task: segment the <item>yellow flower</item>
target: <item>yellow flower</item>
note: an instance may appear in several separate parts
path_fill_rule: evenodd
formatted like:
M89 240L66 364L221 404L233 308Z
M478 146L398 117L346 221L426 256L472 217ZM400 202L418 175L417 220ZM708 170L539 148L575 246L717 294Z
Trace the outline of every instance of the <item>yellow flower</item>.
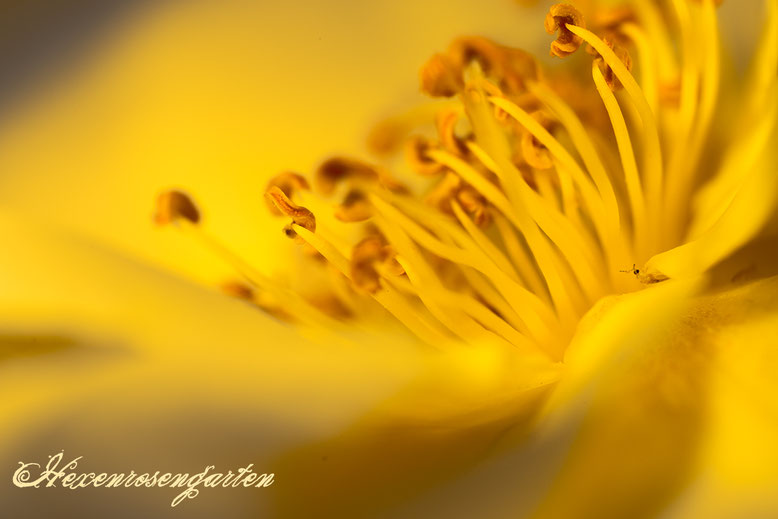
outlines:
M777 383L778 305L775 148L778 101L778 1L765 1L764 32L746 79L721 55L715 1L672 0L661 4L635 1L611 10L596 2L552 5L544 20L552 55L567 61L543 66L528 53L481 37L460 37L421 67L421 89L438 100L380 123L369 139L376 163L339 155L320 164L311 179L288 171L270 179L259 207L286 219L286 244L244 226L210 226L221 207L197 203L181 189L163 191L157 199L155 222L173 225L234 269L235 279L222 287L239 302L125 261L106 250L90 250L74 239L3 216L0 229L19 254L3 258L4 309L10 320L4 339L0 409L13 420L2 432L2 463L48 454L52 426L65 447L125 471L121 463L169 460L227 464L246 455L277 473L274 492L251 496L223 493L186 505L205 515L211 505L226 517L261 511L280 516L515 517L768 517L778 514ZM232 235L249 232L288 268L283 276L231 250ZM157 514L148 495L128 497L140 513ZM91 506L100 511L112 497L100 496ZM15 493L11 503L26 506L28 496ZM115 451L147 451L134 460Z

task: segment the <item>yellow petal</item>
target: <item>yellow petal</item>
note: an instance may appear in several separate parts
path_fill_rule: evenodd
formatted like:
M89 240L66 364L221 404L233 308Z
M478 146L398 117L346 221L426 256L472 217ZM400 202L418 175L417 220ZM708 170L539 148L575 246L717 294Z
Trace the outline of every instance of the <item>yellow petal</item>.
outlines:
M518 361L509 355L500 354L476 345L438 360L413 384L364 416L338 435L294 451L279 460L279 470L289 475L289 482L275 495L274 512L281 517L371 517L395 508L466 472L485 460L499 455L498 445L508 433L514 436L527 434L559 375L559 369L546 363Z
M334 337L305 337L247 305L128 260L83 238L53 233L0 213L0 233L14 245L14 254L0 257L0 309L0 411L5 421L0 433L0 462L11 467L21 460L38 462L63 448L69 456L86 456L80 466L95 470L199 470L212 463L224 471L255 463L259 469L277 472L278 488L296 489L305 481L280 458L285 451L328 440L344 432L348 438L380 424L384 431L413 424L429 442L445 429L462 430L471 439L473 426L490 432L469 447L469 463L508 421L529 420L558 376L558 368L542 360L519 363L509 351L470 347L445 355L420 348L401 331L365 333L353 328L349 335L358 343L330 340ZM225 510L267 506L272 500L252 493L219 491L211 498ZM158 510L174 497L148 493L127 495L136 510ZM21 506L42 497L29 493L15 494L13 503ZM365 453L380 454L359 440L346 446ZM48 508L64 506L56 493L43 500ZM447 442L442 442L438 454L448 456ZM415 466L417 457L404 457L402 462ZM430 423L438 428L429 436ZM80 508L92 502L78 501Z
M695 476L688 489L668 516L674 518L707 519L778 516L778 450L774 442L778 434L778 383L775 376L778 368L778 278L771 278L719 296L710 305L713 314L700 341L711 345L714 353L711 365L706 433L700 446Z
M325 347L238 301L128 260L89 241L23 225L3 214L0 218L0 232L14 252L0 256L0 416L0 463L9 468L21 461L44 463L47 456L65 449L67 455L86 457L80 466L89 471L115 470L190 471L212 464L226 471L255 463L260 470L273 471L268 460L291 443L328 436L350 424L376 404L402 388L421 373L423 358L410 344L408 349L376 335L359 347L334 343ZM155 517L175 495L143 491L122 496ZM32 501L47 503L48 511L61 504L62 495L24 492L12 494L19 511ZM221 492L213 498L229 510L255 502L253 492ZM82 497L72 502L83 508L92 502ZM98 496L95 506L117 497Z
M667 282L636 293L603 300L584 320L565 360L566 370L535 430L528 437L507 435L500 457L485 461L481 467L400 510L403 517L454 516L557 518L593 518L654 517L673 512L672 517L773 517L778 503L774 491L778 470L773 439L778 435L778 415L776 411L778 347L771 339L778 331L778 276L719 293L698 295L700 281Z

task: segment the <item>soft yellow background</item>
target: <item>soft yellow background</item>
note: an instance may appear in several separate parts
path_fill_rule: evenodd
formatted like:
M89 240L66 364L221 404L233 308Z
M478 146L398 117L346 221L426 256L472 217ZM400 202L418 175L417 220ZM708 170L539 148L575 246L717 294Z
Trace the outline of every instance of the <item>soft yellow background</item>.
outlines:
M207 227L262 266L273 260L272 248L288 245L266 213L262 196L267 177L288 168L306 172L331 152L360 152L369 125L398 107L419 101L416 73L419 65L434 51L444 49L454 36L465 33L485 34L521 45L545 46L540 8L528 11L508 0L404 2L384 0L375 2L165 2L135 8L111 26L90 48L45 81L31 86L23 99L0 119L0 206L30 213L33 217L88 233L128 253L208 278L221 272L218 261L203 265L210 258L185 238L151 228L150 217L156 192L167 187L186 187L201 204Z

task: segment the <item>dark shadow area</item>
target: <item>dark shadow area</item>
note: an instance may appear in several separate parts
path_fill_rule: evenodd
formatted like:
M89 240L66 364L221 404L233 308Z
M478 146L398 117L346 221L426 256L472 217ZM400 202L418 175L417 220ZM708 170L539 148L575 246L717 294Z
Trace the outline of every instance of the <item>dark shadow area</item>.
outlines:
M77 60L98 46L101 38L108 34L115 25L153 3L145 0L104 1L97 0L0 0L0 112L0 117L6 113L37 84L48 81L55 75L73 67Z
M17 335L0 333L0 364L3 364L12 359L27 358L58 353L62 353L77 348L77 342L70 337L51 334L33 335Z
M61 332L42 331L38 333L29 333L0 330L0 374L5 368L15 369L28 369L31 365L41 369L67 370L72 369L95 369L95 364L112 360L127 359L134 357L130 348L115 338L75 338L78 334L65 331Z

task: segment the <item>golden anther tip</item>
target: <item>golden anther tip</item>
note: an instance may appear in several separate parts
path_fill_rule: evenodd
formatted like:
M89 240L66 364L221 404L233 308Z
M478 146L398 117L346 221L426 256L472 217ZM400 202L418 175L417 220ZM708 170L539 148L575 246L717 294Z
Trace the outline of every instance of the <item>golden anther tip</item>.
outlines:
M465 185L456 193L456 200L460 203L462 208L472 217L475 224L479 227L487 227L491 221L491 216L489 210L489 205L487 201L479 192L469 185Z
M169 190L158 195L156 202L156 207L154 215L154 222L159 225L164 225L172 223L180 219L186 220L196 225L200 220L200 215L199 211L194 203L188 195L178 190Z
M381 289L380 276L375 266L376 263L384 264L390 274L399 276L405 273L395 258L396 254L395 250L390 246L379 236L368 236L355 245L352 250L350 274L351 279L357 289L372 294Z
M373 206L363 192L356 190L351 190L344 199L341 205L336 208L333 215L339 220L347 223L360 222L367 220L373 216Z
M294 204L278 186L272 186L266 193L266 198L273 203L278 210L283 214L292 218L292 223L308 230L315 233L316 225L315 217L311 211L304 207ZM289 237L295 237L296 233L290 225L283 230Z
M448 54L454 62L458 69L464 71L467 66L472 62L477 61L480 65L484 73L498 72L503 67L504 57L504 52L503 47L489 39L484 37L470 36L465 36L453 40L448 49Z
M494 81L507 92L513 94L518 94L524 91L526 82L538 79L540 71L537 62L531 54L521 49L504 46L483 37L463 37L454 40L449 48L449 55L455 63L458 70L464 71L472 62L477 62L485 75Z
M333 157L324 161L318 168L315 175L315 186L318 191L324 195L331 195L335 190L338 183L346 180L377 181L379 177L378 173L374 167L366 163L359 160L346 157Z
M560 3L552 6L549 11L545 19L544 26L549 35L558 32L557 39L551 43L551 55L563 58L568 56L573 53L580 47L583 42L582 38L572 33L566 26L571 25L583 28L586 27L583 16L573 5Z
M537 61L531 53L517 48L504 48L503 75L500 82L503 89L507 92L517 94L524 92L528 81L535 81L539 79L541 72Z
M436 114L435 121L436 127L440 141L444 148L450 152L460 156L466 155L469 152L466 144L467 139L472 139L472 131L468 131L466 138L457 134L457 126L463 119L459 110L442 110ZM465 117L464 122L470 123Z
M413 136L406 141L405 154L407 162L414 171L423 176L433 176L439 174L444 170L444 166L428 157L428 152L435 147L427 138L420 136Z
M451 57L444 54L436 53L421 67L419 75L420 79L420 87L422 92L432 97L451 97L459 93L463 89L462 71Z
M266 192L273 187L278 187L290 200L296 192L303 190L309 191L310 187L306 178L296 172L286 171L277 175L269 180L266 187ZM266 198L266 202L271 213L277 215L282 214L276 207L272 201Z
M546 170L552 168L554 164L548 149L535 138L535 136L528 131L524 131L521 140L521 148L523 157L527 164L536 169L541 170ZM535 111L530 114L532 118L542 125L546 130L551 131L554 125L554 121L543 111Z
M253 288L246 284L238 281L229 281L222 284L221 287L222 292L229 296L246 301L254 302L255 296Z
M396 119L387 119L375 125L370 131L368 135L366 144L369 151L374 154L380 156L387 156L395 152L401 148L408 131L408 125L401 122Z

